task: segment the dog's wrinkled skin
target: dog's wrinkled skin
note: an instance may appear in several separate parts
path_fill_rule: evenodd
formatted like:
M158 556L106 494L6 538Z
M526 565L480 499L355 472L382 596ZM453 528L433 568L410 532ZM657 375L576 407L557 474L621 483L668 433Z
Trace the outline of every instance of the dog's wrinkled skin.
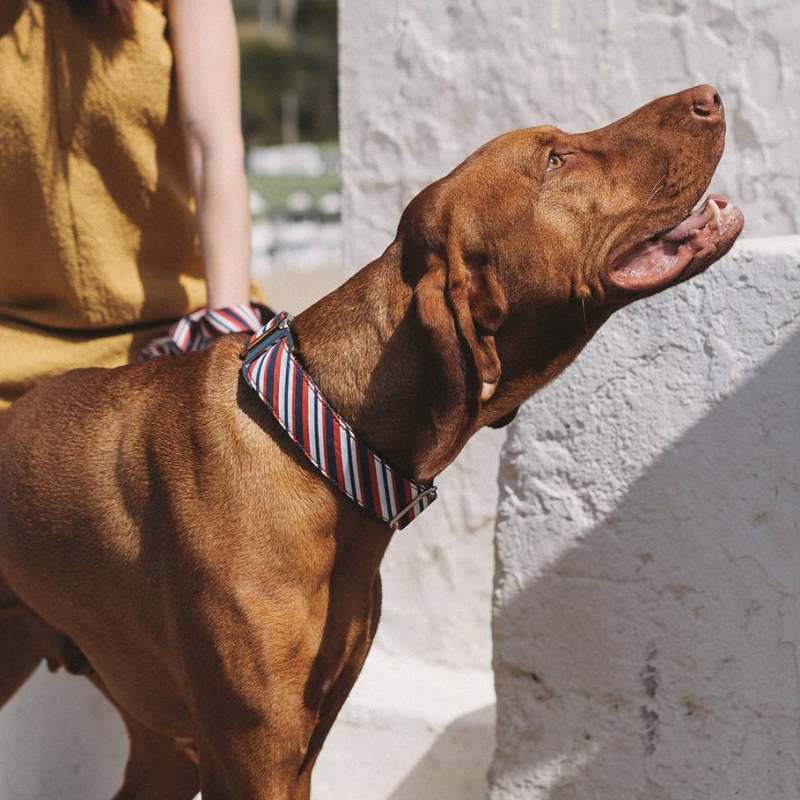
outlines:
M122 712L131 734L131 755L118 800L189 800L201 786L204 800L308 797L311 769L327 733L360 670L376 628L380 603L379 565L392 534L387 526L359 508L314 471L239 376L243 336L225 338L205 352L110 370L74 371L27 394L2 419L3 700L10 696L44 657L92 679ZM301 358L325 395L370 446L411 477L427 481L447 466L478 427L507 423L519 404L563 370L613 311L697 273L729 249L744 224L741 212L718 198L724 212L684 242L685 265L658 255L706 189L723 150L725 123L719 99L709 86L659 99L603 130L572 136L550 127L512 132L485 145L449 175L426 189L405 209L396 238L383 255L296 319L293 329ZM656 256L638 258L637 244L660 232Z

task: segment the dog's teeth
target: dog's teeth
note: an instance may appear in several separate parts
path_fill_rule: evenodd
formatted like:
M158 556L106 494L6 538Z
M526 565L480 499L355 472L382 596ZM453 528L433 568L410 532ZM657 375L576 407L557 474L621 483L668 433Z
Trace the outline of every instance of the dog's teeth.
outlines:
M712 214L712 218L718 225L721 214L719 207L713 199L709 198L707 201L711 208Z

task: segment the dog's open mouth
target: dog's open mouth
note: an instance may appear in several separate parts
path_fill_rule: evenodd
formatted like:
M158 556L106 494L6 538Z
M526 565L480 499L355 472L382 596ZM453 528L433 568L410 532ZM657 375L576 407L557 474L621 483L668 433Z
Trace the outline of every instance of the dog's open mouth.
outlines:
M633 291L649 291L663 288L679 279L686 279L702 271L728 251L743 227L744 218L740 209L719 194L709 194L705 202L672 228L650 237L617 257L612 263L609 275L610 282L620 288Z

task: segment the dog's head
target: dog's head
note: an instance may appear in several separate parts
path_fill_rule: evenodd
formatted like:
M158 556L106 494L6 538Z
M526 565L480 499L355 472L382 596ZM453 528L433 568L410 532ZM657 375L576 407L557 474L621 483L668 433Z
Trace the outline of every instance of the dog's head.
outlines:
M550 126L513 131L487 143L449 174L420 193L407 207L398 230L405 279L413 286L419 323L430 339L437 366L430 386L435 440L424 444L418 476L429 479L447 465L477 427L508 422L519 403L564 369L613 311L639 298L653 294L700 273L729 250L744 225L742 212L719 195L711 195L695 210L711 179L724 148L725 118L720 97L711 86L700 86L655 100L608 127L582 134L568 134Z

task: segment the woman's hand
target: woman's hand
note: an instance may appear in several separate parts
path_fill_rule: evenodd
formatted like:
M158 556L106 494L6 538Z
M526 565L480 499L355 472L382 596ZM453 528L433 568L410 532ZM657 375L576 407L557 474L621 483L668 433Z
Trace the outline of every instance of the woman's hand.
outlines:
M249 299L251 244L249 192L245 171L240 108L240 69L238 40L231 0L168 0L167 8L177 79L178 101L185 132L189 170L197 205L196 220L208 292L208 308L217 308L247 303Z

